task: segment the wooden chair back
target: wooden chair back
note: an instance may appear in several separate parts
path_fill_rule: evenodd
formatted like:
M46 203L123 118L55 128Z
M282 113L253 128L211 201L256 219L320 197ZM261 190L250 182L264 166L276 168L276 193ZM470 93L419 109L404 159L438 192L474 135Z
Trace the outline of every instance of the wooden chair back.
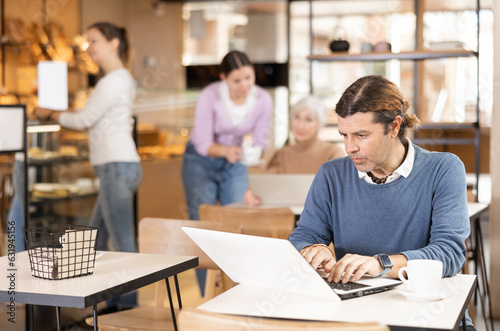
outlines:
M228 232L240 233L240 229L238 225L232 224L227 224L203 221L182 220L154 218L143 218L139 224L139 250L141 253L164 254L174 255L199 256L199 264L198 268L205 269L220 269L183 231L181 227L189 227Z
M229 289L235 284L228 282L222 286L217 287L217 282L216 277L221 272L219 267L190 239L182 229L182 227L189 227L228 232L240 233L240 227L235 224L227 224L214 222L185 220L153 218L143 218L139 224L139 251L143 253L160 254L198 256L199 264L197 268L206 269L210 272L205 287L205 299L208 300L216 296L217 290L221 291ZM164 284L157 284L155 297L156 307L162 307L166 293Z
M277 208L231 207L215 205L202 204L199 208L200 219L206 221L222 222L227 225L238 225L241 229L241 233L260 236L285 239L293 232L295 225L295 216L289 208Z
M208 331L217 331L221 330L230 331L244 330L261 331L275 331L279 330L296 331L301 331L305 330L312 331L389 331L388 327L375 323L352 323L317 321L304 321L253 317L224 314L210 312L199 309L186 307L181 310L179 316L179 325L180 331L197 331L201 330Z

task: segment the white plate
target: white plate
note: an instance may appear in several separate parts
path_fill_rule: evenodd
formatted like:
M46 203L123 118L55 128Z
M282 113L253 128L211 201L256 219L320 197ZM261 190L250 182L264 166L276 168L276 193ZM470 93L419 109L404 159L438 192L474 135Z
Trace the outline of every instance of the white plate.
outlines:
M414 301L433 301L440 300L451 294L451 290L446 288L442 288L434 292L430 293L416 293L408 289L409 288L405 286L401 286L397 288L398 292L404 296L408 299Z

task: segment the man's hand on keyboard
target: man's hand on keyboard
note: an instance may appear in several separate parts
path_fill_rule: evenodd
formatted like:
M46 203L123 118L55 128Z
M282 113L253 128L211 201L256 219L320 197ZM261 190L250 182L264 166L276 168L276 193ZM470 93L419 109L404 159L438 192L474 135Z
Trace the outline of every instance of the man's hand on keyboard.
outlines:
M346 283L349 281L355 282L365 275L378 276L381 272L382 267L376 258L371 256L365 256L354 254L346 254L343 258L336 262L330 270L324 270L330 273L328 280L332 280L336 283L341 282Z
M329 273L335 263L335 257L333 252L328 246L321 244L312 245L304 248L300 252L309 264L316 270L322 266L326 273ZM333 280L329 276L329 281Z

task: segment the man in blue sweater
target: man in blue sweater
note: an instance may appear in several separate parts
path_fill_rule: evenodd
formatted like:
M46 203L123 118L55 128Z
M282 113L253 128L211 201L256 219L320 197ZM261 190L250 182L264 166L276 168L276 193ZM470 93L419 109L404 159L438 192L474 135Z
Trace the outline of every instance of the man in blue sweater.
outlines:
M464 165L457 156L448 153L430 152L412 144L405 134L407 128L417 128L420 121L414 114L407 113L409 105L396 85L382 76L367 76L359 79L346 89L336 106L339 133L343 136L348 157L335 159L324 164L316 175L307 197L304 210L295 230L289 239L314 268L323 266L331 281L338 282L356 281L364 275L377 276L385 274L398 279L398 270L412 259L435 259L443 262L443 277L454 275L461 270L465 262L466 248L464 243L470 232L466 191L466 179ZM327 246L332 242L334 246L334 253Z

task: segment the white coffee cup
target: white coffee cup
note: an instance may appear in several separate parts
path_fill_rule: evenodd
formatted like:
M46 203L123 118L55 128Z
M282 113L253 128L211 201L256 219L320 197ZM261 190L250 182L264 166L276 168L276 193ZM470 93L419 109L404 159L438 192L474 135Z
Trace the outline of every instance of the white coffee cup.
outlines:
M432 293L439 289L438 288L442 278L443 266L442 262L437 260L416 259L407 261L407 266L403 267L399 270L398 275L402 282L405 283L412 292L421 294L426 293ZM408 278L404 278L404 272L406 271Z
M243 157L242 162L246 164L256 164L259 162L262 152L262 148L258 146L249 146L243 148Z

